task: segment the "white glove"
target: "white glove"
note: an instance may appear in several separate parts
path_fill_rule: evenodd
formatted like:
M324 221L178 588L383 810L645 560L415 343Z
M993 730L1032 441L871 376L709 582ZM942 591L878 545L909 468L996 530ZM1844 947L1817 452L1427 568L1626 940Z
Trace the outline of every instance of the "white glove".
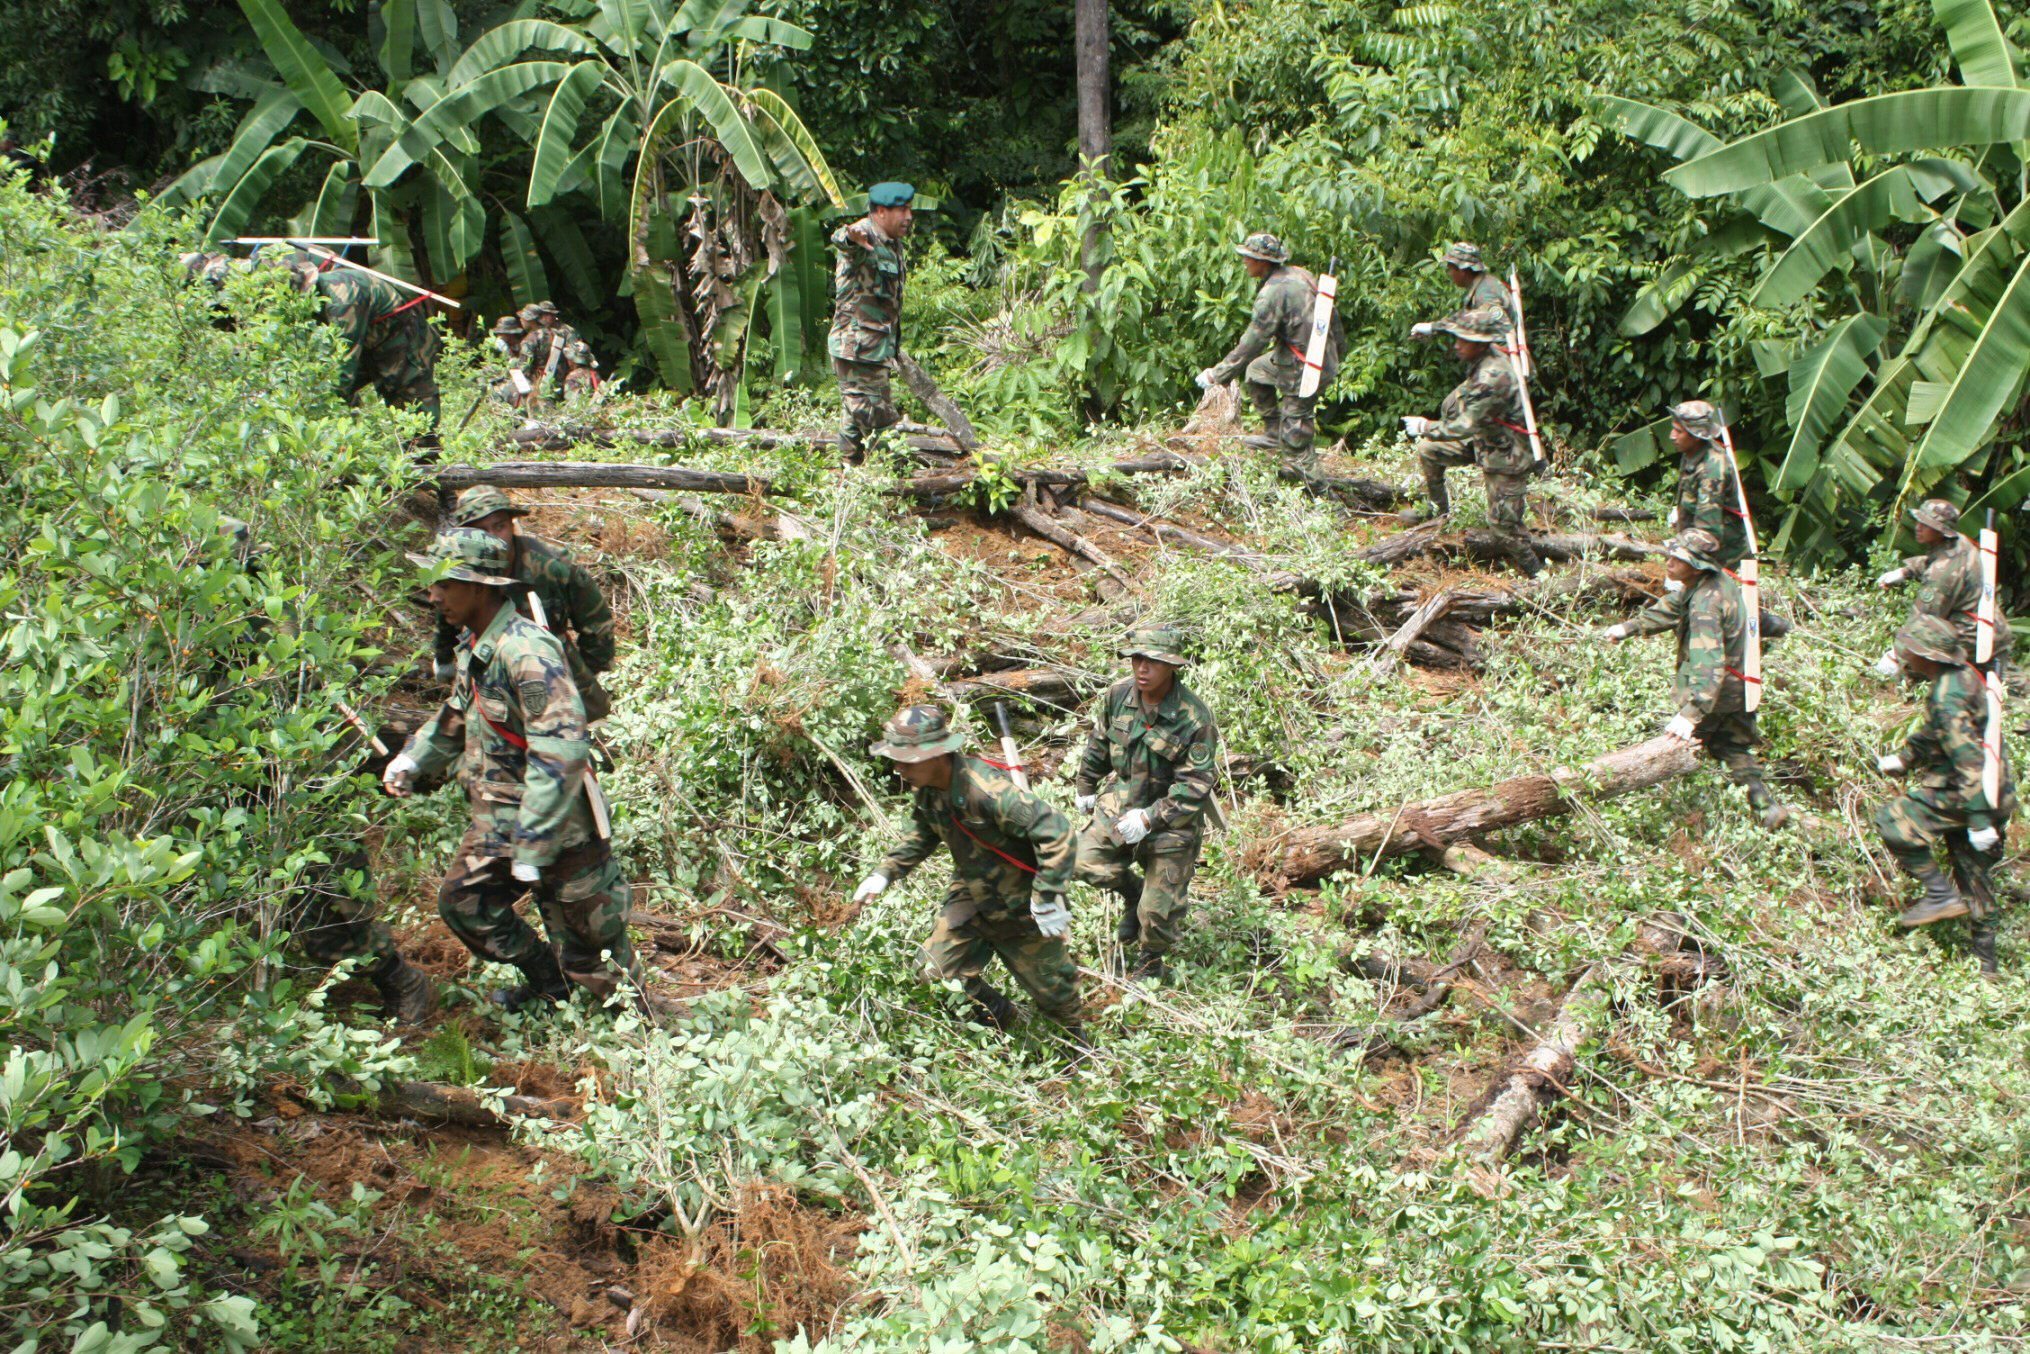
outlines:
M1080 794L1075 797L1075 807L1077 812L1083 815L1091 813L1096 806L1097 794Z
M1908 577L1908 570L1903 567L1898 567L1881 574L1877 580L1877 587L1886 589L1901 583Z
M1666 524L1669 529L1675 530L1678 526L1680 511L1675 505L1666 516Z
M537 883L540 878L540 867L532 863L521 861L515 861L511 867L511 876L514 880L525 883Z
M885 875L877 871L867 876L857 887L852 900L855 904L863 904L884 892L890 882Z
M1893 646L1877 662L1874 666L1874 671L1884 678L1894 679L1901 673L1901 665Z
M1420 322L1413 325L1409 332L1412 339L1426 339L1436 334L1436 324L1429 322Z
M1071 913L1062 895L1037 893L1032 895L1030 911L1041 935L1051 939L1060 938L1068 934L1071 923Z
M416 762L405 749L392 758L383 771L382 782L385 792L394 798L406 798L411 794L410 779L419 767Z
M1132 845L1138 843L1148 835L1150 828L1148 812L1142 809L1136 809L1129 812L1116 821L1114 828L1115 833L1125 844Z
M1631 630L1629 624L1625 622L1610 627L1602 632L1601 637L1604 642L1611 644L1618 643L1630 636Z
M2001 839L1998 830L1992 827L1979 828L1968 831L1968 844L1976 851L1984 854L1993 850Z
M1198 372L1195 377L1195 383L1202 389L1211 389L1216 383L1215 379L1216 369L1209 367Z
M450 662L442 660L433 660L433 673L437 681L448 682L455 679L457 670L455 662Z
M1427 418L1419 416L1404 416L1401 420L1403 431L1412 438L1418 438L1423 436L1430 425L1431 421Z
M1884 774L1898 774L1905 770L1905 765L1899 754L1889 753L1878 757L1877 766L1879 771Z
M1692 720L1685 716L1680 715L1673 718L1666 727L1664 735L1686 742L1693 741L1694 730L1695 726Z

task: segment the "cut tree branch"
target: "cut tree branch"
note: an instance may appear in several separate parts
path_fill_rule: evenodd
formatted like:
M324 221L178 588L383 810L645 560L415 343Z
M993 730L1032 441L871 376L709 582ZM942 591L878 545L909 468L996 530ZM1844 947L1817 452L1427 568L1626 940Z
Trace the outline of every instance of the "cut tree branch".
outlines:
M511 461L482 466L450 465L431 468L430 475L443 490L454 493L477 484L524 488L595 487L678 490L703 493L766 494L770 481L762 477L668 466L614 463Z

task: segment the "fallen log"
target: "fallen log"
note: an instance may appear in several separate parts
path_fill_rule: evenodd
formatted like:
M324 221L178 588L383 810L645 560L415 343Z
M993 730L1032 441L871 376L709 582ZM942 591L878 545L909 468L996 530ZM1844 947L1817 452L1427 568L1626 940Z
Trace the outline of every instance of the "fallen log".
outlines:
M1452 603L1454 594L1449 591L1440 591L1419 606L1384 643L1373 660L1374 668L1383 675L1392 674L1399 665L1405 652L1433 623L1443 616Z
M1099 498L1084 496L1079 501L1080 509L1093 515L1147 533L1164 544L1174 543L1209 553L1233 558L1249 567L1266 568L1266 560L1244 547L1210 537Z
M1576 1051L1605 1023L1611 1009L1610 966L1599 963L1586 969L1572 987L1528 1054L1468 1112L1452 1138L1455 1151L1488 1166L1503 1160L1548 1106L1564 1095L1576 1069Z
M429 472L442 490L453 493L476 484L521 488L594 487L678 490L693 492L736 494L766 494L770 482L763 477L669 466L611 463L527 461L475 466L454 465L435 467Z
M1074 555L1091 562L1124 591L1130 582L1112 559L1091 541L1053 520L1038 505L1033 485L1020 501L1010 506L1010 515L1029 530Z
M537 424L510 432L509 441L520 448L559 451L581 446L609 447L623 445L683 447L700 441L720 445L742 445L769 448L801 445L837 447L838 434L826 432L787 432L765 429L740 429L715 427L664 429L605 429ZM948 457L965 454L966 448L945 429L926 429L916 432L902 431L900 440L912 450L938 453Z
M1510 539L1487 528L1471 528L1449 537L1440 523L1430 523L1381 538L1356 552L1356 559L1390 567L1430 554L1461 555L1490 562L1505 562L1514 555ZM1531 543L1542 558L1559 563L1587 559L1610 559L1639 562L1662 554L1664 547L1616 533L1556 533L1531 536Z
M1035 467L1013 468L1006 471L1008 478L1026 486L1084 486L1095 476L1179 473L1204 463L1198 459L1171 452L1156 452L1147 455L1119 460L1091 472L1079 467ZM891 486L883 491L892 496L909 498L921 502L934 502L964 491L977 477L976 472L968 470L917 477Z
M1105 683L1084 673L1054 668L1034 668L986 673L939 683L938 693L950 699L1016 695L1043 702L1076 701Z
M396 1083L383 1090L378 1108L383 1115L482 1128L508 1128L510 1115L562 1119L573 1117L579 1106L569 1098L544 1099L516 1094L505 1096L500 1114L488 1108L477 1093L468 1088L439 1083L410 1081Z
M962 451L969 454L977 450L979 444L976 433L969 419L957 404L915 360L905 353L898 352L897 363L899 373L908 387L931 413L943 420L953 440Z
M1257 864L1287 887L1305 887L1376 857L1447 847L1459 840L1538 819L1570 813L1576 799L1608 799L1651 787L1693 769L1697 745L1662 736L1602 755L1582 765L1513 778L1488 787L1463 790L1404 805L1395 812L1363 815L1339 824L1298 829L1255 848L1268 857Z

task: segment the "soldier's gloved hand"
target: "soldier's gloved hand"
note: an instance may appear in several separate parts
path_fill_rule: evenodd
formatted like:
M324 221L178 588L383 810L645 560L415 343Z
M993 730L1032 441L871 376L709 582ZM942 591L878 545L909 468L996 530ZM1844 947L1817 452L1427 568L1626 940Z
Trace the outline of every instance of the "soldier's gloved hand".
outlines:
M1404 416L1401 420L1401 425L1405 433L1412 438L1421 438L1430 426L1430 419L1419 416Z
M1420 322L1412 325L1409 334L1414 339L1427 339L1431 337L1437 332L1435 323L1427 322Z
M1618 643L1627 638L1631 632L1631 627L1629 623L1623 622L1607 628L1601 634L1603 641L1610 644Z
M525 883L537 883L540 878L540 867L532 863L521 861L515 861L511 867L511 876L514 880Z
M1148 812L1142 809L1134 809L1117 820L1114 826L1115 834L1125 843L1131 845L1138 843L1148 835L1150 828Z
M1896 652L1892 646L1877 662L1874 666L1874 671L1883 677L1893 679L1901 673L1901 665Z
M391 759L383 771L382 780L384 791L392 797L405 798L411 795L411 778L419 766L405 749Z
M1211 367L1198 371L1195 377L1195 382L1199 388L1209 390L1216 384L1216 369Z
M1898 774L1905 770L1905 765L1899 754L1891 753L1878 757L1877 766L1879 771L1884 774Z
M1077 812L1081 814L1090 814L1096 806L1097 794L1080 794L1075 797L1075 807Z
M1968 830L1968 843L1975 851L1985 854L1991 852L1998 844L2000 837L1998 830L1992 827L1983 827Z
M1664 732L1666 736L1687 742L1693 741L1695 725L1691 719L1683 715L1678 715L1671 720Z
M1877 580L1877 587L1884 589L1888 589L1904 581L1908 576L1908 569L1899 566L1880 575Z
M1071 913L1063 897L1057 894L1039 893L1032 894L1030 911L1041 935L1046 938L1060 938L1068 934L1071 923Z
M1677 529L1679 523L1680 511L1678 507L1674 506L1667 515L1666 520L1666 524L1668 528L1673 530Z
M852 900L856 905L863 904L884 892L890 881L883 873L876 871L868 875L857 887Z
M456 665L454 661L439 658L433 661L433 673L436 680L446 682L454 680L456 675Z

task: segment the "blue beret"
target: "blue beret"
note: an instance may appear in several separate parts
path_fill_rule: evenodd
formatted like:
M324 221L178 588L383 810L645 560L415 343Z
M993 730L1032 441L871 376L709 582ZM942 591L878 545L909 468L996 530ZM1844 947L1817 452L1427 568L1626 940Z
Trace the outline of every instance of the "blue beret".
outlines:
M910 205L917 192L912 185L904 182L888 181L875 184L869 189L867 199L870 207L897 207Z

